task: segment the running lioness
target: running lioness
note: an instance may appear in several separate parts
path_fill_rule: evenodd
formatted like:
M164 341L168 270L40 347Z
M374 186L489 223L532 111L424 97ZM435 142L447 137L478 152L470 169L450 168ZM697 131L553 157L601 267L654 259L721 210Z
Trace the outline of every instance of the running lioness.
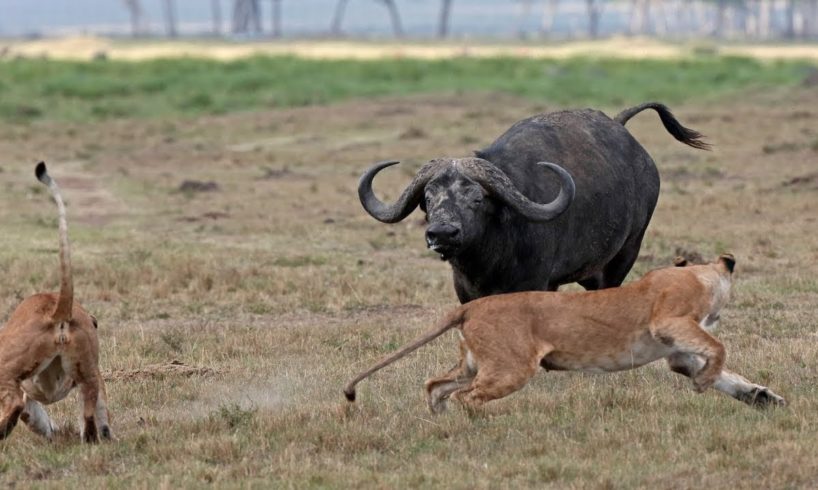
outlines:
M728 300L735 261L733 255L721 255L714 264L687 265L685 261L677 261L676 266L652 271L639 280L617 288L584 292L527 292L488 296L465 304L448 314L436 328L395 352L354 378L343 391L349 401L354 401L356 384L376 371L403 357L453 328L459 328L461 335L461 358L458 365L446 374L427 380L425 384L429 408L434 414L443 410L450 396L470 410L521 389L540 367L550 370L575 370L595 372L610 372L636 368L662 358L667 359L671 370L691 378L696 392L712 387L752 406L785 405L785 400L765 387L754 384L724 368L725 350L722 344L708 332L719 321L719 312Z
M17 307L0 333L0 440L8 437L20 418L33 431L49 439L53 437L56 427L42 406L63 400L74 387L80 386L83 423L81 437L86 442L97 442L99 438L110 439L109 417L104 386L98 367L98 343L95 318L74 301L65 207L57 185L48 174L45 164L41 161L36 168L36 178L49 188L58 208L60 249L61 285L59 293L41 293L30 296Z

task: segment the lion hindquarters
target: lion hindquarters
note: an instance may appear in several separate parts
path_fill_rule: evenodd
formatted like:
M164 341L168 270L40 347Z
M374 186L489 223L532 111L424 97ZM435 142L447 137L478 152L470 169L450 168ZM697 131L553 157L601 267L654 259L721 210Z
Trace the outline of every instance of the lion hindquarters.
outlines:
M477 372L477 366L472 353L468 349L464 339L459 342L460 354L460 358L457 364L450 370L446 373L437 377L428 379L425 383L426 396L429 409L432 413L440 413L444 411L446 407L446 402L453 392L466 388L473 380Z
M541 359L554 349L552 345L536 341L530 331L525 329L513 329L506 325L482 325L473 323L464 328L465 361L471 360L472 366L476 368L476 375L469 385L452 393L452 397L469 409L474 409L489 401L505 397L522 388L539 370Z

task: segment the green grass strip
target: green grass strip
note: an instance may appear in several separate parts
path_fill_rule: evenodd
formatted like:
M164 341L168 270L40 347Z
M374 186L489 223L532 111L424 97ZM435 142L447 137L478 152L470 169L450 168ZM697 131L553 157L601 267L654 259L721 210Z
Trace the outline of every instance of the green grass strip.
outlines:
M218 114L240 111L322 104L358 97L442 92L449 93L480 91L504 92L559 105L618 106L650 99L658 99L668 103L721 95L743 89L797 84L809 70L809 64L798 62L779 62L767 63L742 58L708 57L686 60L598 60L594 59L540 60L509 58L463 58L432 61L409 59L369 61L324 61L285 57L254 57L226 63L199 59L167 59L136 63L113 61L79 62L21 59L0 63L0 119L11 123L47 119L62 121L91 121L115 118L148 118Z

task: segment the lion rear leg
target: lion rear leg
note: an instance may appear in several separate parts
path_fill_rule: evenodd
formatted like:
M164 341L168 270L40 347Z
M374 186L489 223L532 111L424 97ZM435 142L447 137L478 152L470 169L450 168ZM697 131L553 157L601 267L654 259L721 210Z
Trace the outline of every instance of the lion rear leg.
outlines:
M49 416L42 404L26 396L25 399L25 408L21 418L26 425L31 431L48 439L52 440L57 429L56 425Z
M428 407L432 413L440 413L446 409L446 402L452 393L469 385L474 378L477 372L477 366L472 355L465 346L465 342L461 340L460 345L460 360L457 365L445 374L437 377L428 379L425 384Z
M80 387L81 425L81 439L87 443L95 443L99 442L99 435L96 418L97 406L99 395L99 384L96 378L92 378L82 383Z
M24 405L22 392L17 383L11 382L0 384L0 440L3 440L11 434L24 410Z
M451 396L463 405L467 410L472 411L478 409L484 404L489 401L502 398L522 388L535 374L539 365L537 362L527 363L516 363L510 359L499 367L497 365L484 363L480 365L480 369L470 385L454 392Z

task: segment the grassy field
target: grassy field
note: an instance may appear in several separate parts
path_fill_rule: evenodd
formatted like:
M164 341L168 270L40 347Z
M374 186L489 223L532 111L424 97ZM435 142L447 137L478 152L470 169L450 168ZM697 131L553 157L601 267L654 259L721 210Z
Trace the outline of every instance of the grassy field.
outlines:
M572 59L566 60L537 60L517 58L461 58L430 61L407 59L371 61L322 61L288 57L256 57L227 62L198 59L155 60L139 63L117 61L79 62L26 59L6 61L0 67L0 118L18 122L37 120L90 121L135 117L195 116L324 104L360 97L430 93L499 92L562 105L576 104L618 106L633 100L658 99L671 103L692 99L704 100L740 89L797 84L807 73L809 65L799 62L761 62L748 59L705 56L685 61Z
M280 59L255 59L224 65L194 61L83 64L19 61L0 65L0 106L29 105L40 109L0 123L0 321L27 294L58 286L55 208L33 175L34 162L46 159L67 200L78 299L100 319L101 355L117 442L88 448L78 443L75 396L48 409L63 429L55 444L46 443L21 426L0 447L0 486L164 487L319 488L351 487L558 488L815 488L818 484L818 312L818 90L799 86L803 66L714 59L681 66L668 62L593 63L583 60L550 63L506 60L340 64ZM405 163L377 177L378 194L394 199L420 164L432 157L464 155L486 144L521 117L570 105L600 105L610 113L647 98L666 99L684 123L708 135L714 152L697 151L675 143L652 113L641 114L627 126L658 162L663 184L660 200L632 276L669 263L680 249L710 257L728 249L738 257L736 286L717 335L728 347L728 366L789 399L788 409L760 412L711 391L700 396L662 364L611 376L542 372L525 389L471 418L455 407L442 416L429 416L421 393L423 380L450 367L456 359L456 338L448 335L361 385L357 405L349 408L340 393L344 383L368 363L419 334L455 303L449 266L424 249L422 216L418 211L399 225L378 224L361 210L355 191L360 171L377 159L398 158ZM212 98L213 106L184 106L181 101L198 93ZM93 106L121 103L124 117L94 112ZM215 184L208 193L183 189L186 179Z

